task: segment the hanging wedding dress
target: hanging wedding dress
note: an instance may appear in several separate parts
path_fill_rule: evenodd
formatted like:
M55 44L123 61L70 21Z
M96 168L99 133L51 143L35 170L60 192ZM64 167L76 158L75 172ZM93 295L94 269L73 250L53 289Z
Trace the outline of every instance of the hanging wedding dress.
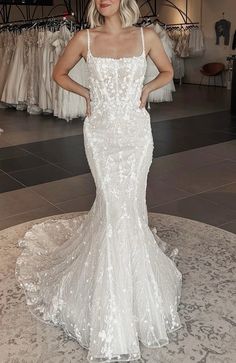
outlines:
M6 82L3 89L1 100L3 102L15 105L18 104L18 99L21 81L22 76L24 73L24 39L22 34L19 34L16 38L16 42L15 51L13 56L8 70L8 74Z
M14 33L8 32L6 32L2 40L2 57L0 60L0 98L1 100L3 90L7 79L10 73L11 63L12 65L12 60L14 57L15 48L15 44L16 42Z
M94 362L108 362L136 360L140 359L140 350L139 341L149 347L160 347L169 343L168 334L182 327L177 310L181 295L182 275L175 265L174 256L179 252L175 248L170 255L166 251L167 244L158 237L155 228L149 227L146 200L147 175L152 161L153 145L150 116L145 108L139 109L140 100L146 67L146 61L143 32L141 27L142 53L136 56L119 58L95 57L90 50L90 34L88 29L88 47L87 62L89 73L89 86L91 94L91 116L86 116L83 129L86 154L96 185L96 198L90 210L75 218L48 221L34 225L18 243L24 249L16 261L16 277L25 292L28 306L33 314L42 321L57 326L61 326L69 336L75 339L88 350L87 359Z
M175 92L175 87L174 82L172 79L168 84L158 89L151 92L148 97L148 101L157 103L162 102L169 102L173 101L172 93ZM158 35L162 43L166 53L171 62L174 54L173 50L173 46L172 42L167 33L157 22L155 26L151 25L147 27L153 28ZM147 83L154 79L159 73L157 68L151 58L148 55L147 60L147 67L145 75L144 82Z

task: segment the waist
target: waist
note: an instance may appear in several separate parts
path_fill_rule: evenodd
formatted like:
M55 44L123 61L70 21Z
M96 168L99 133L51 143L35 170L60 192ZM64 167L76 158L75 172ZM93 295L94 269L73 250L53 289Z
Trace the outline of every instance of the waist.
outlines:
M104 112L108 112L116 114L116 113L120 113L120 111L125 112L135 111L135 110L139 109L140 104L140 100L131 101L124 100L126 101L120 100L91 100L90 103L92 112L94 111L99 112L97 111Z
M144 119L148 119L150 122L150 115L148 111L147 111L145 107L141 108L136 105L126 105L125 107L121 105L120 106L116 105L115 107L109 106L98 107L98 104L91 106L91 116L88 118L92 120L95 118L97 123L108 124L116 122L120 125L123 123L127 125L127 121L131 122L137 125L139 119L142 123Z

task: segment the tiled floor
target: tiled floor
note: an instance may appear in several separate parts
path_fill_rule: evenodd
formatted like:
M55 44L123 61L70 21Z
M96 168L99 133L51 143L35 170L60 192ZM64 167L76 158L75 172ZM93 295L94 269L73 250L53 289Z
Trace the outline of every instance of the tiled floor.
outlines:
M155 147L153 162L148 176L147 197L148 211L176 215L201 221L227 230L236 233L236 120L231 118L230 114L227 110L196 115L193 107L194 116L186 115L172 119L156 122L156 118L152 114L152 128ZM8 146L5 135L9 135L7 129L0 137L0 225L1 229L29 220L60 213L83 210L89 210L95 198L95 188L94 181L89 168L84 150L83 136L74 125L57 120L53 127L54 120L40 118L40 123L47 122L58 137L53 137L48 140L36 141L37 128L27 129L27 143ZM10 128L14 129L17 135L16 120L9 117ZM180 110L181 99L177 105L171 104L170 109ZM204 107L208 113L213 102L212 98L209 106ZM21 124L25 122L22 112L18 111L21 116ZM43 133L38 132L38 140L40 140ZM214 101L219 104L219 98ZM152 106L152 113L156 106ZM163 109L167 105L160 105ZM194 89L195 93L200 92Z
M65 121L49 115L31 115L23 111L16 111L13 109L0 109L0 127L4 129L4 138L0 138L0 147L23 144L28 143L65 137L82 134L83 119L75 119L68 123ZM173 95L174 103L151 104L150 112L153 123L169 120L194 116L215 112L223 111L229 109L230 99L230 93L227 89L218 87L202 87L191 85L184 85L180 86L176 86L176 91Z
M83 135L75 135L61 138L7 147L0 148L0 192L4 192L25 187L39 184L83 174L91 172L85 155ZM154 149L154 158L167 155L208 145L228 141L236 138L236 124L230 115L230 111L222 111L220 112L197 116L188 117L152 123L152 130L155 148Z

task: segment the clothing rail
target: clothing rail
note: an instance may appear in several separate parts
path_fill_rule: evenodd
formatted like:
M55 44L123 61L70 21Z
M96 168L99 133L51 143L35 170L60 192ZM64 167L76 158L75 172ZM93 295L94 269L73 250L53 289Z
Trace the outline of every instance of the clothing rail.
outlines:
M0 28L4 27L5 26L17 24L29 24L33 22L37 22L49 20L60 19L61 17L61 20L66 20L73 21L72 19L68 19L68 17L74 17L74 16L73 12L72 14L68 14L58 15L47 17L37 18L26 20L19 20L13 21L6 23L0 23Z
M169 26L186 26L197 25L201 24L198 22L189 22L185 23L178 23L168 24L164 24L168 27Z
M137 24L140 24L140 19L141 21L150 20L151 23L158 22L160 25L165 26L166 24L160 20L158 18L156 15L152 15L148 16L140 16ZM153 19L151 21L151 18L155 18Z

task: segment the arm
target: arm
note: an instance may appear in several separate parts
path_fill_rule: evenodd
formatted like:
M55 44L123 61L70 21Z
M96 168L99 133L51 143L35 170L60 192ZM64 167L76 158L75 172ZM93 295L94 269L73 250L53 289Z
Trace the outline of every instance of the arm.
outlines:
M157 77L152 80L144 85L142 94L140 107L144 107L147 101L149 93L153 91L162 87L170 82L173 78L174 73L173 68L169 59L165 51L161 41L157 33L153 29L149 28L145 28L144 35L145 33L145 39L146 47L149 51L148 50L148 54L158 69L159 73Z
M75 81L70 78L68 74L75 65L82 57L86 58L87 46L87 35L85 29L84 31L80 31L74 35L72 39L68 43L53 69L52 77L55 82L61 87L69 91L77 94L85 98L87 106L87 109L86 113L89 114L90 112L90 102L89 104L90 96L89 89L81 85Z

